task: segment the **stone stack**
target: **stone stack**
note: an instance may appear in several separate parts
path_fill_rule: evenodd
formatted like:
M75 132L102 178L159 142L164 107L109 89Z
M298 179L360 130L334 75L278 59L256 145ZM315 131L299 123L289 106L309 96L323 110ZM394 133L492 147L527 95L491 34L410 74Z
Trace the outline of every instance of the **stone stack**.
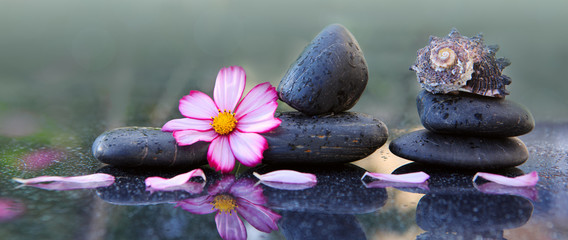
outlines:
M504 98L494 98L461 92L457 94L433 94L424 90L417 96L417 107L422 124L426 129L409 133L392 141L389 148L396 155L416 162L460 168L481 170L486 169L498 169L516 166L525 162L528 158L528 150L522 141L515 137L530 132L534 127L533 117L525 107Z

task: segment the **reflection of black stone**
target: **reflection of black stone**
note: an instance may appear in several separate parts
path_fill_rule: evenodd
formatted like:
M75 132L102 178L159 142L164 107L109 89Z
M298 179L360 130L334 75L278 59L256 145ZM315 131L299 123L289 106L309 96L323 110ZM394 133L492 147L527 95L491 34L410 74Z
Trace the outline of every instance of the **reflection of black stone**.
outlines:
M169 192L154 192L146 191L145 178L153 176L159 176L165 178L171 178L183 172L161 171L154 171L146 169L123 169L110 166L106 166L96 171L99 173L106 173L115 176L115 182L110 186L96 189L97 195L103 200L110 203L120 205L146 205L164 203L168 203L194 197L205 194L206 190L197 194L193 194L180 190ZM206 189L210 180L218 178L217 174L213 171L208 169L204 169L208 181L203 189Z
M351 164L345 164L343 165L320 167L309 167L279 166L266 165L251 169L247 173L257 172L261 174L281 169L289 169L316 174L317 180L317 185L311 188L300 190L286 190L278 189L263 185L263 192L267 201L267 206L273 209L294 211L301 212L313 212L337 214L349 214L366 213L375 211L382 207L386 202L387 198L387 193L385 189L381 188L366 188L362 183L360 179L366 170Z
M523 106L509 100L493 98L467 93L459 93L458 95L446 94L432 94L422 89L417 98L417 106L422 124L426 129L436 132L461 135L495 137L507 137L523 135L531 131L534 127L534 120L530 112Z
M355 216L348 214L337 214L313 213L286 211L282 211L281 214L282 218L279 220L278 224L282 232L286 239L291 240L318 239L349 239L354 240L363 239L367 239L364 232Z
M475 239L474 236L501 236L503 229L517 228L525 224L531 216L533 208L532 202L522 197L507 195L498 195L484 194L480 192L462 193L453 193L438 194L426 194L419 202L417 207L416 218L417 225L423 229L432 232L433 235L444 235L447 233L456 233L466 239Z
M493 138L439 134L425 130L419 130L402 136L392 141L389 147L393 154L417 162L435 164L458 168L482 170L483 169L499 169L517 166L525 162L528 158L528 150L521 140L515 137L507 138Z
M321 31L305 49L289 69L278 86L279 98L295 109L309 115L314 115L330 113L340 113L353 107L358 100L366 86L368 79L368 68L363 53L353 35L344 27L338 24L332 24Z

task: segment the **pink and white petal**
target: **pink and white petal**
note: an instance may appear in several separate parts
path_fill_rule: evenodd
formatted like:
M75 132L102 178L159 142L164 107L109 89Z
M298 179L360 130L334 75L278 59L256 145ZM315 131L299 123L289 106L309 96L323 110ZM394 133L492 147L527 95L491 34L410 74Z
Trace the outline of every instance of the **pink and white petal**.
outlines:
M214 168L214 169L223 173L227 173L233 170L235 163L235 157L229 143L229 137L220 135L212 141L208 149L207 158L210 166Z
M266 104L255 110L250 112L249 113L238 118L237 129L243 132L249 132L262 133L267 132L277 127L281 124L281 120L273 116L275 112L278 104L275 102Z
M534 171L527 174L520 176L512 178L496 174L480 172L476 173L473 179L474 183L477 177L481 177L489 181L508 186L518 187L535 186L539 180L538 173Z
M78 176L67 177L55 176L42 176L29 179L13 178L14 181L27 185L30 184L34 184L54 182L80 183L85 183L106 182L110 182L108 181L114 182L115 178L111 175L103 173L97 173L93 174Z
M246 240L247 236L246 229L242 221L238 216L236 212L228 213L218 212L215 217L215 220L218 232L224 240Z
M194 199L190 199L177 202L177 203L176 207L180 207L184 210L194 214L208 214L216 211L216 209L214 209L210 203L211 198L210 200L209 196L201 196L201 197Z
M260 181L267 182L276 182L283 183L298 184L313 183L317 183L317 179L315 175L310 173L304 173L296 171L290 170L276 170L278 171L273 171L262 175L255 172L252 174L257 177Z
M420 183L425 182L428 178L429 180L429 175L423 172L419 172L403 174L387 174L377 173L365 172L361 179L362 180L366 177L364 176L369 176L373 178L391 182L415 183Z
M212 129L212 124L211 126L212 120L210 119L206 120L198 119L187 118L184 118L180 119L174 119L169 121L165 124L164 125L161 130L165 132L170 132L184 130L185 130L207 131Z
M268 149L268 145L266 139L260 135L255 133L243 133L239 131L233 131L229 137L230 146L234 155L236 159L244 165L250 167L255 166L260 163L263 158L263 152Z
M214 99L217 106L221 111L226 110L234 111L237 104L241 98L245 88L246 80L246 74L243 68L239 66L232 66L227 68L222 68L219 72L216 81L214 89Z
M270 83L266 82L256 86L245 96L241 102L237 107L235 111L236 115L235 115L237 119L260 107L269 103L274 102L278 99L277 93L274 87Z
M266 203L266 200L263 194L262 186L256 185L254 180L247 178L240 179L230 188L229 193L233 196L237 198L241 198L246 200L254 204L262 205Z
M212 129L209 131L203 131L189 130L175 131L173 132L173 136L179 146L183 146L190 145L196 142L201 141L210 142L218 136L218 134Z
M150 177L146 178L145 183L147 188L150 188L154 190L163 190L174 187L182 185L186 183L193 177L200 177L204 180L206 180L204 172L198 168L183 174L178 175L172 178L167 179L160 177Z
M211 118L218 115L218 109L215 103L209 96L202 92L193 90L187 95L180 99L179 104L179 110L182 115L189 118L207 120L211 120Z
M239 214L250 224L258 230L264 232L269 233L273 231L278 230L277 221L282 217L269 209L265 207L260 205L256 205L247 201L243 199L237 199L238 209Z

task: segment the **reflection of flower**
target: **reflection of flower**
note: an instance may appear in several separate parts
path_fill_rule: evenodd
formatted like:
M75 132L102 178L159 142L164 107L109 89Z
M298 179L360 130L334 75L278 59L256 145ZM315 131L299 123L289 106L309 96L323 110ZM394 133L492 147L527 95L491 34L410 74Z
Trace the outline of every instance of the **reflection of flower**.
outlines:
M0 222L5 221L11 220L23 214L25 210L25 205L20 202L9 199L4 199L0 198Z
M274 88L267 82L256 86L245 96L243 100L239 103L245 88L246 79L245 70L237 66L220 69L214 88L214 101L207 95L199 91L192 91L180 100L179 110L186 118L170 120L162 127L162 131L171 131L179 146L190 145L199 141L211 142L207 155L210 166L224 173L230 172L233 168L236 159L246 166L255 166L261 162L263 152L268 148L266 139L258 134L270 131L280 125L281 121L273 116L277 107L277 94Z
M41 150L34 151L23 156L20 163L20 168L27 170L40 170L45 168L51 165L65 156L65 153L61 151L53 149L39 149Z
M244 225L237 213L258 230L268 233L278 229L276 223L281 217L269 209L263 206L266 202L260 186L255 186L253 181L249 179L242 179L235 181L234 175L226 175L218 182L209 189L209 194L198 198L188 199L178 202L177 206L185 210L195 214L206 214L216 212L215 220L217 227L219 233L223 239L246 239L247 235Z

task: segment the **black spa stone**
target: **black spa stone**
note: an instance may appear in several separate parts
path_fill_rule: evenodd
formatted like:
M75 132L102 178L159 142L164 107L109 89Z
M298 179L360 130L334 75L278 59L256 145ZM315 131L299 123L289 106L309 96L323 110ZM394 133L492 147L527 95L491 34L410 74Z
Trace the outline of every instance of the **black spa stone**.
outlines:
M522 141L515 137L503 138L490 138L461 136L435 133L427 130L420 130L403 135L392 141L389 147L391 152L400 157L417 162L429 164L433 164L466 169L485 170L500 169L517 166L525 162L528 158L528 150Z
M352 162L368 156L385 143L388 137L388 130L384 123L368 115L357 113L344 113L327 116L310 117L298 112L276 114L283 121L279 127L269 132L261 134L267 139L269 147L264 153L263 163L271 163L286 164L290 163L307 164L324 164ZM157 128L135 127L127 127L111 130L100 135L94 142L92 147L93 155L101 162L115 166L132 167L195 167L207 163L206 156L209 143L205 142L198 142L189 146L178 147L171 132L162 132Z
M467 93L459 93L458 95L446 94L433 94L423 90L419 94L417 98L417 106L419 115L423 126L427 129L435 132L444 133L476 136L507 137L523 135L530 132L534 127L535 123L532 115L525 107L509 100L488 97Z
M365 58L355 38L346 28L338 24L332 24L321 31L304 50L298 58L291 66L281 81L277 89L280 99L295 109L308 115L313 115L342 112L354 107L366 86L368 79L368 70Z

